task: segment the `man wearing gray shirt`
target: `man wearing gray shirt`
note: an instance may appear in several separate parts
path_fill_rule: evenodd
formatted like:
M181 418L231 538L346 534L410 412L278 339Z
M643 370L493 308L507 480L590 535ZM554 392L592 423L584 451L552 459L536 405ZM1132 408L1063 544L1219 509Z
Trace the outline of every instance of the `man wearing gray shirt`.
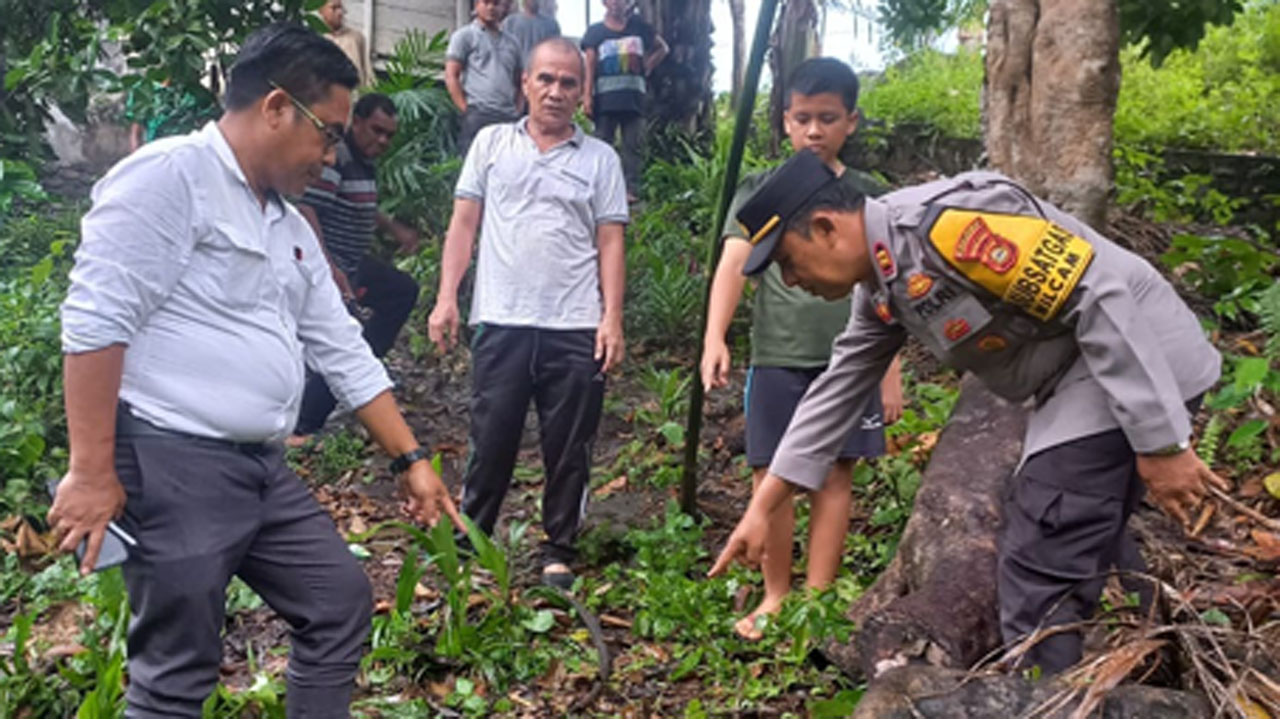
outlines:
M249 36L229 74L225 115L198 132L149 144L115 166L95 187L61 316L70 469L58 488L48 520L64 552L87 540L81 572L94 568L108 520L115 518L137 541L122 569L129 600L127 719L196 718L218 681L226 585L238 575L292 626L292 643L287 676L287 712L290 717L345 719L373 607L369 582L327 514L285 462L281 441L295 423L307 364L317 369L389 454L412 516L430 525L443 513L462 525L445 489L396 407L387 374L361 338L359 324L347 314L315 234L285 196L298 196L334 157L359 75L338 46L297 25L277 24Z
M463 509L485 532L491 532L510 481L530 399L538 409L546 477L542 517L548 538L542 547L543 582L568 588L574 579L568 567L575 555L573 544L584 512L590 469L590 450L602 409L605 375L623 355L622 304L625 275L623 241L628 214L619 157L606 143L586 135L571 122L583 92L583 58L573 42L553 37L534 47L522 84L531 106L528 118L485 128L478 134L458 180L452 217L446 236L437 303L429 320L430 337L444 351L457 342L459 319L456 291L480 232L474 296L469 320L476 328L472 346L471 454L465 471Z
M474 0L475 20L452 33L446 52L445 81L450 97L462 116L458 139L459 152L464 158L478 130L490 124L513 121L518 117L520 72L523 56L520 45L514 37L502 30L501 23L506 11L505 0Z
M502 22L502 30L516 39L521 49L521 58L526 57L531 49L547 38L559 36L562 32L558 23L554 18L540 14L540 0L524 0L522 12L512 13Z

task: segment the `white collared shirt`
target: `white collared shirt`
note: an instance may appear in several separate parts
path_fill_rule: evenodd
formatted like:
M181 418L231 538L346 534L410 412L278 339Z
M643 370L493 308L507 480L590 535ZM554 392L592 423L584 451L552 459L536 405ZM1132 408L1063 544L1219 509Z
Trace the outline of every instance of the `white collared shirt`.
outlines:
M480 130L472 144L457 181L455 197L475 200L483 204L475 286L469 322L557 329L596 329L602 316L597 230L603 224L626 224L629 219L625 183L618 156L611 146L576 129L571 137L542 153L526 129L527 117L516 122L491 125Z
M120 395L137 416L160 427L203 436L256 442L284 436L294 428L304 381L304 362L324 375L335 396L352 407L360 407L391 386L387 373L362 338L360 325L347 313L312 229L294 207L276 197L261 205L215 122L195 133L150 143L116 165L93 189L93 207L82 221L82 233L68 295L61 308L63 353L85 353L119 343L127 345Z

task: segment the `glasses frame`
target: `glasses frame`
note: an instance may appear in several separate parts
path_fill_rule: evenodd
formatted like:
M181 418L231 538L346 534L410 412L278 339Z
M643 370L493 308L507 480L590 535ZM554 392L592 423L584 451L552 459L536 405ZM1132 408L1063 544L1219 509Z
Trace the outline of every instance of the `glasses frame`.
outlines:
M337 146L343 139L343 132L337 130L319 118L314 112L287 90L274 81L269 79L268 84L275 89L283 93L298 110L308 119L315 129L324 136L326 150Z

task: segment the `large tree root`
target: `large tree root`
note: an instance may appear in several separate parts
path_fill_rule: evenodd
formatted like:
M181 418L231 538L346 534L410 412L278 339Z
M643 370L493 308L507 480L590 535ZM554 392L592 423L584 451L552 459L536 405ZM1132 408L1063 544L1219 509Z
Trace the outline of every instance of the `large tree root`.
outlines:
M1060 680L1031 682L1015 676L991 676L969 677L963 672L924 666L909 666L886 671L869 688L851 719L1067 719L1079 709L1086 692L1068 686ZM1100 700L1097 710L1089 712L1089 716L1102 719L1127 719L1138 717L1157 719L1209 719L1214 713L1202 697L1182 692L1145 686L1125 685L1113 689Z
M965 377L955 408L932 453L895 558L871 588L855 603L848 614L861 627L849 644L828 646L825 654L847 674L872 678L891 668L921 661L943 667L968 668L1000 645L996 596L996 532L999 525L1001 499L1019 459L1026 422L1026 410L997 398L971 377Z

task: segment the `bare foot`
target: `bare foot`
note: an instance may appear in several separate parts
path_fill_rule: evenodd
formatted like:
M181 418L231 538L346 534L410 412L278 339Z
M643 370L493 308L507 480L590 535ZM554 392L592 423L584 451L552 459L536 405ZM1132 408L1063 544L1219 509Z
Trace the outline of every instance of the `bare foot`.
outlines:
M735 632L742 638L749 641L759 641L763 636L763 627L768 618L778 613L784 597L771 598L766 596L752 612L738 620L734 626Z
M288 437L284 440L284 445L288 448L294 449L304 447L312 439L312 435L297 435L295 434Z

